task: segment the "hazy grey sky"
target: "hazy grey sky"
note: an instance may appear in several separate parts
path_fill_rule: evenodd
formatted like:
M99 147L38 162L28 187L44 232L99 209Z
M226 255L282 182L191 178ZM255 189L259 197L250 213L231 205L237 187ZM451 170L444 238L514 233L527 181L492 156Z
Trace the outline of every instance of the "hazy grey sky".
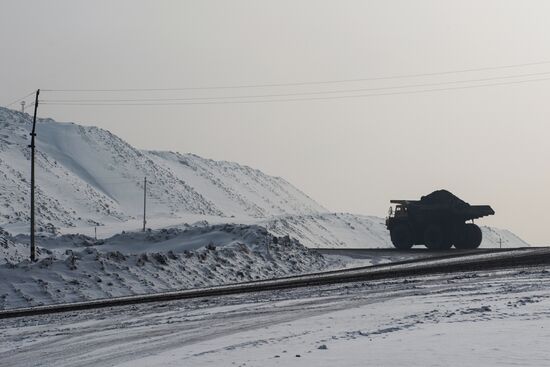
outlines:
M35 89L108 88L169 88L340 80L427 73L549 61L540 65L413 78L253 89L116 94L121 98L175 98L311 92L425 84L549 72L544 75L503 79L489 82L550 78L550 5L549 1L410 1L255 1L74 1L0 1L0 104L5 104ZM40 116L104 127L140 148L191 152L210 158L236 161L288 179L330 210L385 216L391 198L416 198L437 188L447 188L471 203L492 204L497 214L482 223L509 228L533 243L549 243L550 162L550 79L526 83L420 93L325 100L266 103L174 106L40 106ZM42 99L105 98L106 94L59 94L43 92ZM471 82L444 87L479 84Z

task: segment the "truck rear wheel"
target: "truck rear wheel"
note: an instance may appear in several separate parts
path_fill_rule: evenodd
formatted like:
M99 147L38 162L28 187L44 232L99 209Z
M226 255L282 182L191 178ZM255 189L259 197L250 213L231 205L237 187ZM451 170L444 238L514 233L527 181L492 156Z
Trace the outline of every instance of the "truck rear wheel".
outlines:
M449 250L452 246L451 242L448 239L445 233L441 227L436 225L431 225L426 228L424 234L424 238L425 246L430 250L438 251L439 250Z
M459 230L457 238L455 242L455 247L458 249L474 249L479 247L482 241L482 232L480 228L476 225L471 223L467 223Z
M390 232L391 241L395 248L402 250L407 250L411 248L413 244L412 238L412 234L409 226L402 224L394 226Z

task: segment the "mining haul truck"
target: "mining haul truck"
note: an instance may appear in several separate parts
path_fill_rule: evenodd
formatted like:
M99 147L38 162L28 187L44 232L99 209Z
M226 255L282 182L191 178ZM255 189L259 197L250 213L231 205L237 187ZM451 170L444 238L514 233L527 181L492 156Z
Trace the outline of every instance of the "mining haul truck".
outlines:
M495 214L494 210L489 205L471 205L463 201L448 191L444 190L438 190L417 200L391 200L391 204L396 204L395 209L391 208L385 225L390 232L392 244L398 249L409 249L414 245L424 245L430 250L443 250L450 249L453 245L458 249L475 249L482 243L482 230L472 222L475 219ZM465 223L471 219L472 223Z

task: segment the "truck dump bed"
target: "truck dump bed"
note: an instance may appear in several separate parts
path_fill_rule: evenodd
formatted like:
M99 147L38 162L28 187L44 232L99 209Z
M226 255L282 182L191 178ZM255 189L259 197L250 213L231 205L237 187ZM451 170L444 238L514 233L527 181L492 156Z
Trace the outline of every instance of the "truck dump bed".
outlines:
M410 210L423 213L430 213L434 214L446 212L466 220L471 220L495 214L494 210L488 205L472 205L460 199L446 190L438 190L428 195L424 196L419 200L389 200L393 204L397 204L407 206Z
M495 213L493 209L488 205L470 205L468 209L466 210L465 217L467 220L480 218L485 216L494 215Z

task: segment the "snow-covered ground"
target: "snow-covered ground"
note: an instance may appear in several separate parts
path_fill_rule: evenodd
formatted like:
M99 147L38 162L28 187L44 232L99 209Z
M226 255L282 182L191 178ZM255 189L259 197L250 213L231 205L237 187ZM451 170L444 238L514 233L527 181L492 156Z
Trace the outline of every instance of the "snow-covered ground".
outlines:
M343 213L331 213L285 180L236 163L210 160L191 154L138 150L106 130L45 119L39 120L37 163L37 218L39 262L28 262L29 116L0 107L0 309L190 288L291 275L410 258L410 253L350 259L344 256L323 256L308 248L392 248L383 218ZM525 342L534 336L547 336L534 326L550 326L544 312L547 302L546 271L486 273L470 279L469 275L421 278L403 282L373 282L181 302L145 305L33 318L0 321L0 366L38 365L80 366L127 365L239 365L243 366L298 365L401 365L474 364L463 358L464 350L473 361L499 365L510 360L535 365L549 356L534 343ZM507 230L483 227L483 247L517 247L529 245ZM144 175L148 177L148 232L140 232Z
M315 272L335 269L384 263L426 256L428 254L390 251L362 254L358 256L346 254L324 255L304 247L298 240L288 237L283 230L278 237L265 228L257 225L198 223L142 232L123 232L107 238L98 239L80 234L68 234L57 236L41 235L37 237L39 262L33 264L28 261L29 235L12 236L6 232L0 233L0 309L79 301L217 285ZM359 228L359 234L367 236L369 232ZM326 232L319 231L321 239ZM315 224L323 217L316 217Z
M550 335L550 271L536 267L527 269L455 274L363 283L355 283L235 296L140 305L0 321L0 358L3 366L33 366L44 365L67 366L268 366L462 366L544 366L550 359L550 351L547 347Z

